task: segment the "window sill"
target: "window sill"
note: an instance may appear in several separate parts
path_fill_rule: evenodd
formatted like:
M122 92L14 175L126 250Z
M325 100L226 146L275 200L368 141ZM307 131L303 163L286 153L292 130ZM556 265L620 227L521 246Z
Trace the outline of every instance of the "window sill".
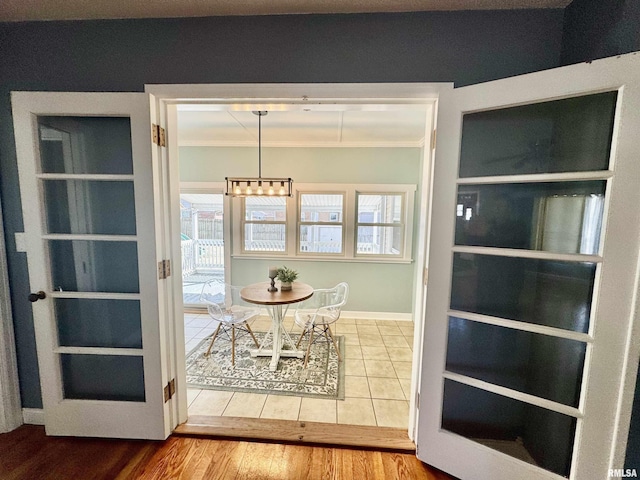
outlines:
M323 256L316 256L306 255L302 256L288 255L243 254L232 254L230 258L242 260L271 260L280 261L284 260L289 261L316 262L351 263L367 263L390 264L409 264L413 263L413 259L395 258L383 258L377 257L373 258L353 257Z

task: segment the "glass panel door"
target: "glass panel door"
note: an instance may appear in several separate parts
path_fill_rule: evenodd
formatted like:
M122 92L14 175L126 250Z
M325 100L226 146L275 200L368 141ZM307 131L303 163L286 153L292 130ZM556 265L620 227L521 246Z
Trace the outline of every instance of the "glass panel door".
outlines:
M596 147L602 179L586 182L576 173L585 154L573 140L588 135L610 146L617 92L606 93L467 114L462 119L462 147L458 180L458 197L467 198L473 193L476 204L465 207L464 216L459 216L457 207L450 308L457 315L448 319L448 340L442 428L565 477L570 473L585 354L591 340L587 335L566 337L565 331L588 333L600 250L599 242L603 209L596 209L596 218L589 222L587 200L598 199L601 206L607 198L608 150ZM524 401L475 384L469 386L468 379L475 379L532 397ZM498 150L493 136L486 134L497 124L509 127L501 137L501 148L514 154L510 156L488 153ZM518 169L532 175L526 180L517 182L494 177L496 173ZM545 181L544 175L560 170L568 173L561 182ZM522 327L528 323L551 326L559 330L526 331ZM468 408L469 403L484 407L475 414ZM591 245L586 253L597 258L580 257L585 245ZM576 408L573 415L567 415L564 405ZM580 122L567 121L564 117L581 118ZM543 260L537 251L548 251ZM505 162L500 171L494 164ZM601 103L607 107L590 108ZM544 404L536 399L551 400ZM465 176L471 170L475 177Z
M53 290L50 294L54 309L59 346L118 348L132 342L120 336L129 332L117 327L121 319L112 315L118 311L118 305L126 304L125 309L135 315L128 318L128 330L135 334L141 331L139 299L99 299L89 295L82 298L55 297L60 294L90 292L139 294L138 262L136 228L130 117L115 117L41 116L37 116L41 173L38 177L44 196L45 235ZM102 400L106 399L145 402L142 359L140 355L85 354L79 353L62 353L60 358L63 398ZM96 316L97 311L91 308L98 301L109 314ZM110 177L116 180L104 180L105 172L122 171ZM127 371L128 382L113 381L123 377L121 371ZM101 234L90 240L80 240L90 234ZM108 382L95 382L96 377L113 379ZM141 354L142 340L140 332L137 348ZM65 238L65 234L76 234L75 239ZM76 304L68 309L70 301Z
M590 67L566 68L460 89L451 95L451 109L440 114L434 188L434 220L429 280L420 409L418 457L461 478L605 478L611 461L609 446L613 441L625 351L611 351L611 341L623 345L629 336L636 270L624 263L637 264L640 217L625 222L619 211L638 191L627 178L640 172L632 157L619 154L629 144L634 121L624 116L640 89L638 76L627 79L625 66L604 61ZM626 228L634 241L624 241ZM616 81L607 74L617 71ZM457 153L460 162L451 162Z
M161 319L156 261L153 182L151 138L149 124L149 97L143 94L72 94L22 93L13 97L14 118L29 268L35 327L47 434L58 435L134 438L166 438L170 430L168 412L163 399L163 346L160 342Z

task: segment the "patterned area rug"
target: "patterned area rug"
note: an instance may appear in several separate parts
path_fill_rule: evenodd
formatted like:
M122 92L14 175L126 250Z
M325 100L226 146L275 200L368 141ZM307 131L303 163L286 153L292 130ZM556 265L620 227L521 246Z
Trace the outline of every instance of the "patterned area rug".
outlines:
M268 371L271 357L250 357L250 350L256 348L249 334L236 339L235 368L231 364L231 342L223 337L217 338L209 358L203 357L210 343L210 337L205 338L187 355L186 364L187 369L186 378L188 387L219 390L338 399L344 399L344 361L340 362L332 345L321 340L312 346L307 369L303 368L304 360L296 358L281 358L275 372ZM343 359L344 359L344 337L335 336ZM266 333L255 332L257 340L261 343ZM300 335L293 334L292 338L296 343ZM306 338L299 347L306 349Z

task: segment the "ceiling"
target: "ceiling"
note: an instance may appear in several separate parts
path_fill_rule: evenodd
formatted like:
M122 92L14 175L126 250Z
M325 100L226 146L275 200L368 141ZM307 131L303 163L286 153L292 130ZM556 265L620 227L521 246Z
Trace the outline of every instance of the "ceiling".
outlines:
M331 111L307 109L287 111L269 111L267 115L262 117L262 146L267 147L421 147L424 143L426 113L425 106L396 106L386 110L337 110ZM180 146L258 146L258 117L249 111L207 110L207 105L189 105L178 107L178 140Z
M290 14L332 13L399 12L424 11L477 10L540 8L565 8L572 0L169 0L149 0L143 1L117 0L3 0L0 3L0 21L59 20L89 19L147 18L193 17L239 15L267 15Z

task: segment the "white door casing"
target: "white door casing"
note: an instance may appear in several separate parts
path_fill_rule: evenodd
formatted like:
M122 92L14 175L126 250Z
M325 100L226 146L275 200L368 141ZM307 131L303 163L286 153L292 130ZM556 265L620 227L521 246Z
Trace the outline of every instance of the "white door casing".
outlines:
M393 108L397 105L425 105L429 113L425 135L431 135L430 125L434 125L433 110L440 94L453 88L453 83L380 83L376 84L199 84L145 85L145 91L151 93L157 100L157 108L165 117L167 129L167 149L170 172L171 218L173 232L179 231L179 187L177 183L179 176L177 120L177 104L200 103L217 106L218 111L237 108L255 110L268 110L277 105L278 109L293 110L304 109L311 105L320 110L334 110L337 104L347 104L349 109L378 109ZM178 398L179 422L187 421L187 394L184 371L181 346L177 344L176 357L177 366L176 373ZM410 406L409 436L413 439L416 417L416 400L415 389L420 375L419 364L415 360L419 350L415 349L412 377L412 392ZM182 315L181 303L176 300L181 298L181 279L178 274L172 278L175 303L175 319ZM419 212L420 219L426 219L430 192L426 192L420 199ZM422 336L422 317L414 317L415 345L420 345ZM176 233L172 240L171 252L178 265L181 255L179 237ZM421 235L417 246L420 253L415 260L426 261L424 245L427 241L426 235ZM431 168L429 164L422 173L423 190L431 187ZM175 338L184 338L184 327L178 320L174 326ZM425 265L416 262L416 278L421 277ZM225 228L225 244L231 245L230 232ZM424 164L430 163L432 157L428 151L424 153ZM417 297L423 297L423 284L418 289ZM225 260L225 270L230 263L228 256ZM225 249L225 255L229 255L231 249Z
M578 419L571 464L570 479L607 479L609 468L622 468L639 354L636 304L640 230L639 150L636 133L640 130L640 55L630 54L619 57L595 61L457 89L441 93L438 116L438 142L435 166L433 216L420 399L418 433L418 457L425 462L463 479L545 479L562 477L447 431L441 427L443 404L444 379L448 378L504 396L557 411ZM587 347L579 405L576 409L477 380L446 372L448 314L456 316L450 307L453 252L489 253L487 247L455 247L456 189L467 179L458 179L463 114L603 92L618 91L609 169L597 172L580 172L493 177L475 182L529 182L601 179L607 181L605 212L599 255L559 254L534 251L493 249L492 254L529 258L593 262L597 263L590 327L587 334L567 333L565 337L584 341ZM467 315L468 319L506 326L511 324L498 319ZM529 331L554 336L551 328L528 325L522 327Z
M150 95L140 93L76 93L12 92L12 104L31 292L44 291L48 297L33 304L33 309L46 430L51 435L165 439L173 428L168 402L164 403L163 388L168 380L165 337L166 312L159 302L166 283L158 280L157 263L162 257L161 202L162 186L158 177L157 147L152 146L150 130ZM62 173L41 173L38 116L73 117L130 117L133 173L129 175L118 175ZM75 180L79 186L84 181L124 181L133 183L135 210L135 235L47 234L43 185L46 180ZM60 291L53 285L48 243L55 241L91 241L97 244L102 241L137 242L139 293L122 293L96 292L90 277L81 281L84 291ZM54 299L132 300L140 303L142 348L65 347L59 346ZM142 357L144 382L144 401L86 400L64 398L61 357L65 355L101 355ZM109 378L96 377L95 382L110 382ZM86 261L91 261L92 252L88 251ZM74 201L75 208L85 208ZM74 257L81 251L74 248Z

